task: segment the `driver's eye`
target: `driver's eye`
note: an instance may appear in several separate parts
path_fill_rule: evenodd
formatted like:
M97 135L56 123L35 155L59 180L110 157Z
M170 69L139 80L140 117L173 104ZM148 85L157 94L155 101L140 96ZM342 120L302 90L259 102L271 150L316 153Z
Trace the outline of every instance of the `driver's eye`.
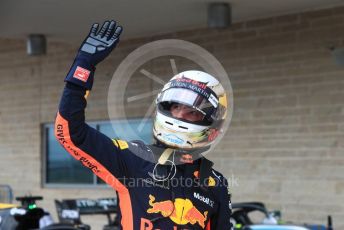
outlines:
M198 115L198 111L191 111L190 114L196 116L194 115Z
M180 110L181 109L181 105L176 105L176 104L172 106L173 109L177 109Z

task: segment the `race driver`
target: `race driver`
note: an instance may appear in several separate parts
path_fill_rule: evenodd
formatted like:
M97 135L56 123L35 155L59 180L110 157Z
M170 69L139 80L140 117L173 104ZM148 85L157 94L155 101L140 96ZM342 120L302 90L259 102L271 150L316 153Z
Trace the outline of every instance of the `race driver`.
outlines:
M119 199L119 211L121 229L128 230L142 230L161 229L165 230L190 229L208 229L219 230L232 229L230 221L231 207L226 178L212 168L212 163L200 154L208 149L218 135L224 120L227 103L225 92L221 85L212 75L199 71L186 71L175 76L166 84L156 100L156 111L153 132L156 143L149 146L140 141L129 141L109 138L86 124L85 117L86 100L92 87L96 65L107 57L118 43L122 30L122 26L117 26L115 21L107 21L101 26L94 24L79 50L70 70L65 79L66 84L62 96L56 118L55 127L55 136L62 146L76 159L91 170L116 191Z

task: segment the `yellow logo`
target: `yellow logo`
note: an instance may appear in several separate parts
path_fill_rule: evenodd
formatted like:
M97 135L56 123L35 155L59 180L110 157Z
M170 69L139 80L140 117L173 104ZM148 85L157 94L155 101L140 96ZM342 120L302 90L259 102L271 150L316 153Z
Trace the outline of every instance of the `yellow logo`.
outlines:
M216 185L215 179L213 177L209 177L208 182L208 186L211 186L209 187L214 186Z
M122 150L127 149L129 147L127 142L126 141L113 139L113 141L114 145Z

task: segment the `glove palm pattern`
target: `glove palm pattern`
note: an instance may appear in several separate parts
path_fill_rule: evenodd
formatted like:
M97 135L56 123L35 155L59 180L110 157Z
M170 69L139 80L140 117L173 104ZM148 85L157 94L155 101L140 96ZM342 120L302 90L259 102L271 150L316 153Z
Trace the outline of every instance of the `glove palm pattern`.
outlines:
M111 52L116 46L119 41L119 37L122 31L122 26L116 26L116 22L112 20L113 21L105 21L100 30L98 31L99 24L95 23L92 27L88 35L81 45L77 55L71 68L65 80L66 81L80 86L88 90L92 89L93 81L93 77L96 65L105 59Z
M116 27L116 21L106 21L103 25L99 32L97 34L99 24L95 23L92 27L90 33L81 46L78 56L82 56L86 55L89 60L89 63L95 66L96 65L107 57L111 52L117 44L119 40L119 36L122 31L122 27L118 26Z

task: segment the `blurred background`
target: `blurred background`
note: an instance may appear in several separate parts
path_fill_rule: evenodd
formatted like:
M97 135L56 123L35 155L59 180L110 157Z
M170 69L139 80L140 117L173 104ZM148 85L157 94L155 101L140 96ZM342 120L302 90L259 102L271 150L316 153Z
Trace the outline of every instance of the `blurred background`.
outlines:
M64 84L63 80L73 62L77 49L89 30L91 24L114 18L125 28L121 41L112 55L97 67L95 84L88 102L87 119L92 126L112 137L129 138L112 130L107 111L107 92L113 74L119 64L129 53L148 42L164 39L180 39L192 42L206 49L217 58L227 71L233 88L234 100L234 112L231 124L223 140L209 157L230 182L233 202L254 201L264 202L270 209L281 210L283 219L302 223L309 222L321 224L326 223L328 215L332 215L336 229L344 229L344 37L344 0L224 0L220 3L210 0L179 0L175 1L159 0L126 1L120 0L81 1L33 0L1 0L0 8L0 184L11 186L14 196L39 195L45 198L38 204L50 212L57 222L57 215L54 200L85 198L95 199L116 196L115 192L69 156L55 140L53 133L53 123ZM180 57L165 57L145 63L143 68L165 80L171 78L173 74L169 60L173 58L179 71L195 68L195 64ZM158 85L138 71L131 78L126 90L128 97L138 95L158 89ZM125 104L125 111L131 125L137 127L155 96L151 96L135 102ZM82 221L99 230L107 221L105 215L89 215ZM141 138L150 143L152 121L148 120ZM124 117L118 117L117 123L124 122Z

